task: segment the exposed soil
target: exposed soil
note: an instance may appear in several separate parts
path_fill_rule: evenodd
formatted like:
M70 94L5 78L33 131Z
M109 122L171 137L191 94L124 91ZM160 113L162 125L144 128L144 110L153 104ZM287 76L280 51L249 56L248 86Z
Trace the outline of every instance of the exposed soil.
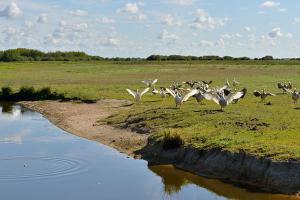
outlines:
M148 135L144 134L140 134L129 130L123 129L122 130L117 128L99 123L97 121L104 119L115 113L121 109L128 109L127 105L131 102L116 100L101 100L96 103L86 104L88 103L70 102L46 101L18 102L25 107L31 109L40 113L48 119L54 124L66 131L75 135L91 140L93 140L114 148L129 155L133 156L135 151L144 147L147 143Z

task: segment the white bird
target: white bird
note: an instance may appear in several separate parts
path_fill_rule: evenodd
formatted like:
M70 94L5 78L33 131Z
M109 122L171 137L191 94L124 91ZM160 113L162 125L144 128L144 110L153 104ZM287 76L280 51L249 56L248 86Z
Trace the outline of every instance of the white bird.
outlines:
M269 92L265 92L265 89L263 89L262 92L259 92L255 90L254 93L253 91L254 96L259 97L261 97L261 100L264 101L265 101L265 99L269 96L277 96L274 94Z
M215 102L216 103L221 106L221 110L227 106L235 100L242 98L245 94L246 93L246 89L244 89L240 91L235 93L230 93L229 95L225 96L224 92L217 93L215 92L209 92L204 94L204 96L207 100L211 100Z
M143 95L148 92L150 88L147 88L142 91L140 93L138 89L135 91L129 90L131 89L126 89L127 92L133 96L136 102L140 102Z
M145 80L141 82L147 85L147 87L149 87L150 88L155 85L156 82L157 84L158 79L153 79L155 80Z
M190 97L198 93L198 90L196 89L194 89L183 95L180 95L178 91L176 90L174 91L168 88L166 88L166 91L171 94L174 98L176 106L176 108L181 106L183 102L187 101Z
M292 98L295 104L297 103L300 97L300 92L298 92L297 93L296 88L292 94Z
M237 81L236 81L235 77L232 84L234 87L235 87L239 85L240 83Z

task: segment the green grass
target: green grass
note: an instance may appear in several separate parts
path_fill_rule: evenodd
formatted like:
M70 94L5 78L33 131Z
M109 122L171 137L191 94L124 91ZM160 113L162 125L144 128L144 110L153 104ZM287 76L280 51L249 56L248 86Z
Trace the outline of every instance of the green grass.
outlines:
M174 102L171 98L163 102L159 96L154 96L150 93L146 95L141 105L135 105L129 110L124 110L106 120L110 123L116 125L131 121L136 121L150 128L153 134L152 139L162 141L166 132L179 134L184 141L184 145L190 145L200 149L220 148L234 152L243 151L261 157L268 157L278 160L284 160L291 159L300 160L300 112L292 102L290 95L279 95L266 100L272 102L271 107L259 102L260 100L252 96L252 91L264 88L269 91L275 93L281 92L276 88L277 81L291 81L296 87L300 89L300 62L294 61L287 62L281 61L244 61L211 61L201 62L157 62L151 63L147 62L133 63L125 62L119 63L115 62L45 62L23 63L0 63L0 86L10 86L17 90L20 86L49 87L53 90L64 94L68 97L78 97L84 99L100 99L104 98L131 99L124 89L129 88L141 88L145 86L140 81L144 79L159 78L158 86L169 86L172 81L195 80L214 80L213 86L223 85L226 78L233 79L234 77L241 82L241 88L246 87L249 92L244 100L236 104L228 106L224 112L218 112L219 107L212 102L204 101L204 105L198 105L193 98L184 104L181 109L174 109Z

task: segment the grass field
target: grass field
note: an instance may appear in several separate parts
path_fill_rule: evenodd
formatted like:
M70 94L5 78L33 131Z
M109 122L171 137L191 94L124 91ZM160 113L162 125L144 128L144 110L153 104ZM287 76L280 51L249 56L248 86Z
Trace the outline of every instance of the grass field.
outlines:
M79 97L85 99L100 99L104 98L131 99L124 88L141 88L145 87L140 81L146 79L159 78L158 86L169 86L173 81L196 80L214 80L213 86L222 86L226 80L235 78L241 82L240 88L246 87L249 92L244 100L236 104L228 106L224 112L218 112L219 106L212 102L204 101L204 105L198 105L195 100L191 99L183 105L181 109L174 109L174 103L172 97L163 102L159 96L154 96L150 93L145 96L141 105L134 105L129 111L124 111L108 119L108 123L117 124L132 121L139 122L153 130L153 139L161 140L166 132L179 134L186 144L202 149L211 148L220 148L231 151L243 151L258 156L281 160L293 159L300 160L300 110L292 102L290 95L277 95L266 100L273 102L269 107L251 94L254 89L259 90L263 88L274 93L282 92L276 88L277 81L290 81L300 90L300 61L290 61L207 61L205 62L145 62L135 63L125 62L121 63L113 62L78 62L74 63L52 62L18 63L0 63L0 86L11 86L16 90L21 86L33 86L37 88L47 86L60 93L64 93L69 97Z

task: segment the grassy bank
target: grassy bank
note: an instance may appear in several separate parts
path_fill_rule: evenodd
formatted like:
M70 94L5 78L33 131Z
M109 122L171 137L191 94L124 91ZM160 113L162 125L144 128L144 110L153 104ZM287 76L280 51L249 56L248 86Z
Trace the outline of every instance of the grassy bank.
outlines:
M244 151L251 154L280 160L295 159L300 160L300 110L293 106L290 95L278 95L269 99L273 105L266 106L250 94L254 89L265 89L274 93L280 92L276 87L277 81L292 81L296 87L300 88L300 62L294 61L231 61L159 62L139 62L135 63L129 62L104 62L44 62L22 63L0 63L0 86L10 86L16 90L23 86L32 86L36 88L49 87L56 92L70 98L93 99L109 98L124 99L132 99L123 89L128 88L141 88L145 86L139 82L144 79L159 78L158 86L169 86L172 81L195 80L214 80L213 86L223 85L225 78L233 79L234 77L241 82L241 87L247 87L249 92L245 99L235 105L230 105L225 112L218 112L219 107L213 103L205 101L203 105L198 105L193 98L180 109L174 109L173 99L168 99L164 102L158 97L148 93L145 97L142 105L134 105L132 109L123 111L117 115L110 117L107 121L113 125L126 126L135 126L150 129L153 134L152 139L159 141L163 139L164 135L167 133L180 135L185 145L191 145L197 148L220 148L232 151Z

